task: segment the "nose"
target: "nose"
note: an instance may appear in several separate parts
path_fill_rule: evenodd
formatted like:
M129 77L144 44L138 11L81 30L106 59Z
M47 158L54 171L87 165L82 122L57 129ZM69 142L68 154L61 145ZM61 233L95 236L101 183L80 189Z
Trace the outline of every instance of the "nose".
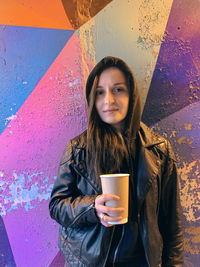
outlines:
M112 94L113 93L108 90L105 95L105 103L108 104L113 104L115 102L114 95Z

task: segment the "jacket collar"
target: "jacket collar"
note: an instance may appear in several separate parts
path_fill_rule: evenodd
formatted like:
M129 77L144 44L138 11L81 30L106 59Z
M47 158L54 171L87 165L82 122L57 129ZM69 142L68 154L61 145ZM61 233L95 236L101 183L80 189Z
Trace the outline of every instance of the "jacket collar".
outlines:
M165 140L165 139L156 133L154 132L142 122L140 124L139 136L141 143L142 146L146 148L157 145L164 142Z

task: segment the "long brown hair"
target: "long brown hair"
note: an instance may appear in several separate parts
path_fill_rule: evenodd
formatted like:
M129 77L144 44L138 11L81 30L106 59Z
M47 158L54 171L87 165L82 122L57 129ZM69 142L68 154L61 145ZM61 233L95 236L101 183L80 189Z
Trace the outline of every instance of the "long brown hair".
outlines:
M97 178L100 174L107 173L114 173L119 172L124 161L128 162L129 152L132 148L133 141L139 128L140 118L140 105L139 96L136 84L135 79L130 69L125 62L118 58L110 57L106 57L98 63L89 75L86 86L86 94L88 105L88 120L87 143L87 165L90 170L95 170L95 175ZM126 79L129 92L129 107L127 115L125 119L125 124L124 131L122 132L111 125L102 121L95 107L96 95L96 87L97 87L100 75L104 70L111 67L116 67L124 73Z

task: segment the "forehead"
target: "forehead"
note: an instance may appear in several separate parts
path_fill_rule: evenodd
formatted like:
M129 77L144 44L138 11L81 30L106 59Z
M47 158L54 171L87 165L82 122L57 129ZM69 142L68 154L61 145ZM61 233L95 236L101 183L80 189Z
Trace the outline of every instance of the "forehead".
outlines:
M106 83L126 83L126 78L123 72L119 69L115 67L111 67L106 69L100 74L98 84L99 85Z

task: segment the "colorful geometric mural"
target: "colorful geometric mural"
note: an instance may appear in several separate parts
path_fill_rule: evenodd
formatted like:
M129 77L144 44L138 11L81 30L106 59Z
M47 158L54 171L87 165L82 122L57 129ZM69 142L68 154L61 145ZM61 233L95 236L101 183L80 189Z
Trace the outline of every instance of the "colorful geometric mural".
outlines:
M143 114L143 121L149 125L151 125L160 120L193 103L200 101L200 60L199 53L200 35L199 31L200 19L199 15L200 5L200 1L193 1L193 5L187 0L182 1L180 0L175 0L173 3L162 44L149 91ZM151 116L148 115L150 111Z
M57 246L58 226L49 216L48 205L50 195L64 147L68 140L87 128L87 110L84 93L85 81L94 64L104 56L111 55L123 58L133 69L140 89L143 108L144 107L142 120L171 141L176 155L180 176L182 210L185 233L185 266L198 266L200 259L200 206L199 202L200 194L200 138L199 134L200 122L200 73L199 43L200 39L199 22L200 4L198 0L191 1L187 0L165 0L161 1L117 0L78 0L74 1L60 0L47 1L21 0L0 1L0 171L0 266L52 266L64 266L64 259Z
M154 125L152 128L170 140L175 152L178 164L178 169L180 177L182 211L183 213L184 231L185 266L199 266L200 258L200 203L199 199L200 195L200 137L199 133L200 125L199 120L200 102L197 102L186 107L172 114Z
M1 134L11 120L16 119L16 114L25 101L34 89L37 84L41 79L67 42L72 35L74 31L68 30L47 29L3 25L0 26L1 37L1 48L0 59L1 69L0 76L1 84L0 97L1 101L0 126L0 132Z

